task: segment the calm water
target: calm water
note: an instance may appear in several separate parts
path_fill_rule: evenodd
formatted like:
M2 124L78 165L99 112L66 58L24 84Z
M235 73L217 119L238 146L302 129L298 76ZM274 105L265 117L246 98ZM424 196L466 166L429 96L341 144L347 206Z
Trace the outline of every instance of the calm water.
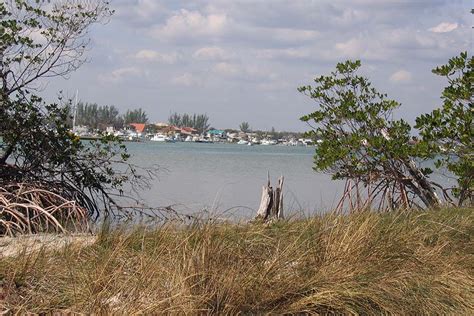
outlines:
M148 143L131 143L127 144L133 162L141 166L158 165L161 169L158 178L152 184L152 188L142 193L142 198L151 206L164 206L173 205L182 212L196 212L203 209L219 213L232 208L232 212L239 216L251 216L259 206L262 185L266 182L268 171L274 184L280 175L285 175L284 192L285 212L292 212L303 210L307 213L324 211L335 205L343 184L331 180L328 175L315 173L312 169L312 159L314 148L306 147L266 146L249 146L232 144L166 143L146 142Z

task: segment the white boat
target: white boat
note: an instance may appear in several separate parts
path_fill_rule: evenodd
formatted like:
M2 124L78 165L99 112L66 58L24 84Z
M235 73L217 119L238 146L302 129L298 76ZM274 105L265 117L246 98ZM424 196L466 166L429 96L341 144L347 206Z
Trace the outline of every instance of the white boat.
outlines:
M276 145L277 143L278 142L274 140L264 139L261 141L261 145Z
M157 142L166 142L168 139L169 138L162 134L156 134L149 140Z
M214 142L210 139L203 137L198 138L200 139L195 140L195 142L200 143L212 143Z
M243 140L238 140L240 141L236 144L241 145L248 145L248 141L241 139Z
M299 142L295 139L291 139L288 143L288 146L298 146Z
M253 144L251 145L256 145L260 144L260 140L258 138L254 137L255 138L252 138L250 142Z
M184 141L187 142L193 142L193 137L190 135L188 135Z

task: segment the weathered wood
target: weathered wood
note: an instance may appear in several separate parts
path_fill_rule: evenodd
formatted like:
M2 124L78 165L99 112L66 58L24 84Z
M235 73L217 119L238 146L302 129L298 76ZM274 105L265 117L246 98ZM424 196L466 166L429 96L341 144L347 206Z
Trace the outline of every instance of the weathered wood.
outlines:
M280 177L278 181L278 187L274 190L271 186L270 179L268 175L267 185L262 187L262 193L260 205L258 209L256 219L260 219L266 221L273 219L283 219L283 193L282 195L283 188L284 176Z
M274 200L277 201L278 201L278 208L275 213L276 218L281 219L283 219L284 218L283 213L283 188L284 178L285 177L281 176L278 181L278 187L276 191L278 192L278 199Z
M263 186L262 189L262 193L261 200L259 208L257 212L257 218L261 218L261 219L265 220L269 217L273 202L272 189L270 186Z
M413 179L413 183L416 188L419 192L419 196L424 203L427 207L436 208L441 205L441 201L437 195L434 188L429 182L426 177L419 169L416 165L412 158L407 161L405 161L405 165Z

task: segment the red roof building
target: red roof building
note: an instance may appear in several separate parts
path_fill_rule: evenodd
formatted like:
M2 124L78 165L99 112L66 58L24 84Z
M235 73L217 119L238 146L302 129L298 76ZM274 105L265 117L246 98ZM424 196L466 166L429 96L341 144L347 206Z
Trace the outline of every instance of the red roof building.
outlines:
M198 131L196 129L189 127L182 127L181 129L181 133L184 134L188 135L197 134Z
M143 132L145 128L146 124L140 123L130 123L132 124L128 124L133 127L134 127L136 132L139 133L143 133Z

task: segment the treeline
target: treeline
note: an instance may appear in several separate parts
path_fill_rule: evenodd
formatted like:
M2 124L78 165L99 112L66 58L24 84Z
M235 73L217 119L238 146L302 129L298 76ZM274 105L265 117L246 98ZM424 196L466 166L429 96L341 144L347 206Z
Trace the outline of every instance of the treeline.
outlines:
M292 139L292 138L296 139L305 138L305 133L296 132L282 131L276 131L274 127L270 131L258 130L253 130L249 128L244 130L243 131L241 127L239 130L235 129L226 129L224 130L228 133L240 133L238 132L252 133L256 134L257 137L261 139L267 138L276 140L281 139Z
M305 137L305 133L294 132L282 131L276 131L273 126L270 131L256 130L252 130L248 122L244 121L239 126L239 130L233 129L226 129L226 133L236 133L240 132L249 133L254 133L260 138L268 138L276 140L281 139L292 139L290 138L299 139Z
M294 132L280 131L276 131L273 127L271 131L265 131L257 130L253 132L256 133L259 138L268 138L276 140L281 139L293 139L291 138L297 139L304 138L305 134L304 133Z
M209 121L209 117L205 114L179 114L175 112L169 117L168 122L171 125L179 127L191 127L197 130L201 134L208 130L210 127Z
M140 108L132 110L128 110L123 114L121 115L118 109L112 105L99 105L95 103L87 103L79 102L76 107L75 114L73 108L69 106L71 120L75 120L75 126L86 126L90 128L103 130L109 126L112 126L116 129L120 129L132 123L148 123L148 117L145 111Z

